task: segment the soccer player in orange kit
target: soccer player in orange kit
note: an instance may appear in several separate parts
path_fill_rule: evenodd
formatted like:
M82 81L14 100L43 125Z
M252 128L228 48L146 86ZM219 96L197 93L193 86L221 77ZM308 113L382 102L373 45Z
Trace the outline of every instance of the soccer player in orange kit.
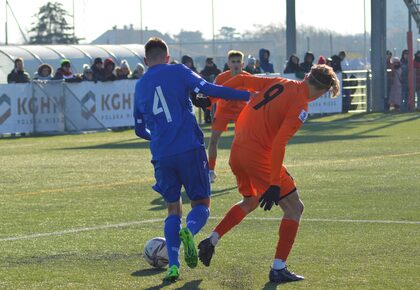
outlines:
M235 135L231 150L230 165L233 172L236 177L239 191L243 196L243 200L233 206L208 237L199 243L199 257L205 266L209 266L218 240L225 234L242 221L245 216L254 210L260 205L265 210L271 210L273 204L279 205L284 213L279 230L279 238L273 264L269 273L269 281L277 283L282 283L301 280L305 278L287 270L286 265L286 260L292 248L298 229L300 220L304 207L297 190L295 182L283 164L286 144L308 117L308 103L316 99L331 90L332 96L337 96L340 88L339 82L331 67L324 65L315 65L303 81L296 81L279 78L271 78L239 75L223 84L232 87L243 87L259 92L242 111L236 124Z
M228 123L231 122L236 122L241 111L246 106L247 102L238 100L228 100L212 98L213 104L215 101L217 105L212 127L208 150L209 170L209 178L211 183L213 183L216 177L215 169L216 163L218 143L223 132L227 131ZM227 64L230 69L218 75L215 80L215 84L220 85L237 75L243 74L250 75L248 72L243 71L243 53L235 50L228 51L228 60Z

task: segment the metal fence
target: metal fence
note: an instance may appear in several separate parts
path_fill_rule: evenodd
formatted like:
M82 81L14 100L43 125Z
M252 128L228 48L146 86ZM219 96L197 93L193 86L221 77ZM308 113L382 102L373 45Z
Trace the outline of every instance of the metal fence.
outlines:
M342 87L343 105L343 113L351 112L352 113L366 112L370 111L371 96L370 92L371 80L372 75L370 70L351 70L347 71L343 71Z

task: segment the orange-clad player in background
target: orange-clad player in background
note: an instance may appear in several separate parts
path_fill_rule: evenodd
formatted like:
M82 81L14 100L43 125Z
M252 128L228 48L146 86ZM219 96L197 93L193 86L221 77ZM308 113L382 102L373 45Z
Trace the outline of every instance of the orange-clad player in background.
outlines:
M242 221L244 217L260 205L265 210L270 210L274 204L279 205L284 213L279 230L279 238L273 264L269 274L270 281L280 283L300 280L304 278L288 271L286 267L286 260L292 248L298 229L301 216L304 208L293 179L283 164L286 144L308 117L308 103L316 99L330 90L335 97L339 91L339 81L331 68L325 65L315 65L303 81L294 81L281 78L271 78L251 76L238 76L228 81L224 85L234 87L244 87L260 92L256 97L252 98L239 117L236 124L235 135L231 150L230 163L231 168L236 177L239 191L243 196L243 200L233 206L209 236L199 244L199 259L208 267L214 252L214 248L221 237Z
M214 182L216 176L215 171L218 143L223 132L227 130L228 124L230 122L236 122L240 113L247 103L245 101L241 101L218 99L213 99L213 103L216 102L216 110L212 125L212 130L210 138L208 150L209 168L209 174L210 182ZM247 72L243 71L243 52L232 50L228 52L228 60L227 64L230 69L218 75L215 80L215 84L221 85L233 77L240 74L251 75Z

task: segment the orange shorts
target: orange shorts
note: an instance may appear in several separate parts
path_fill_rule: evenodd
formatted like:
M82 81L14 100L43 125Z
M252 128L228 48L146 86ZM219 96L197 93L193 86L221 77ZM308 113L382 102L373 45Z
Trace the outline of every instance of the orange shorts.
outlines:
M233 173L236 177L239 192L245 197L256 196L260 196L269 188L270 184L271 168L270 159L271 155L266 152L257 152L253 151L233 145L231 151L229 163ZM287 168L283 164L280 174L281 183L280 186L281 191L280 194L281 198L285 197L296 190L296 184L292 176L287 172Z
M213 131L221 131L219 132L227 131L228 125L228 123L235 122L236 122L237 117L236 119L221 115L216 115L213 120L212 125L212 127L211 127Z

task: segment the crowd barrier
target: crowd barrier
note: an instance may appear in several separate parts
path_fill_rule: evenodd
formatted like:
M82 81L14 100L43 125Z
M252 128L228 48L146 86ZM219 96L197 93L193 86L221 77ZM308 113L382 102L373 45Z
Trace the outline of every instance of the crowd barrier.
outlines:
M33 82L26 84L0 84L0 134L11 133L32 133L85 131L130 126L134 123L132 115L133 110L134 92L136 81L128 80L103 83L84 82L80 83L69 83L52 81L46 82Z
M130 80L122 80L114 82L96 83L91 82L67 83L61 81L35 82L24 84L0 84L0 134L63 132L75 132L133 126L133 119L132 115L134 102L134 92L136 81ZM337 113L342 111L342 98L341 94L336 98L332 98L327 94L309 104L309 113ZM294 75L283 75L282 77L294 79ZM279 75L273 74L267 76L274 77Z

